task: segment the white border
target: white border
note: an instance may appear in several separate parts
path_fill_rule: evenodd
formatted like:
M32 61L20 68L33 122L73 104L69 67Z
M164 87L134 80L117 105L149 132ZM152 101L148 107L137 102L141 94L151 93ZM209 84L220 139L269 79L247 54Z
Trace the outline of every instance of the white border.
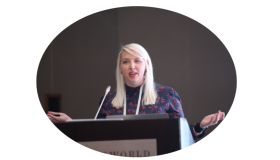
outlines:
M279 44L280 40L279 9L279 1L250 1L219 1L215 0L189 1L184 0L160 1L143 0L139 1L124 0L120 1L109 0L97 1L88 0L84 1L39 1L31 0L21 1L1 1L0 51L1 95L1 134L0 138L1 152L0 159L88 159L105 158L110 156L96 152L74 143L58 131L47 119L40 107L36 89L36 74L38 65L42 55L48 44L64 29L74 22L90 14L107 9L126 6L149 6L171 10L186 15L204 25L220 38L229 51L234 61L237 72L237 91L234 103L224 122L218 128L202 141L178 152L152 158L157 159L180 159L247 159L279 157L275 142L279 141L279 134L277 130L277 118L279 111ZM123 157L110 157L118 159Z

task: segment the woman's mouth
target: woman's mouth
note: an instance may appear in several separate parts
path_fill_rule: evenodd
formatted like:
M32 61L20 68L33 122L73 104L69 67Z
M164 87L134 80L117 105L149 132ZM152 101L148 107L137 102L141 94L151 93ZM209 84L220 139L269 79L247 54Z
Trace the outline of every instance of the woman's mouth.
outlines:
M133 78L134 77L138 74L135 72L131 72L130 71L129 76Z

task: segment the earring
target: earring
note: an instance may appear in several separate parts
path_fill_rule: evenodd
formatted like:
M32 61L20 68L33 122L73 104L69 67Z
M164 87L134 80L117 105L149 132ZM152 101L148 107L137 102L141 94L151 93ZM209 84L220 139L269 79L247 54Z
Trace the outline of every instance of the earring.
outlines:
M144 80L146 78L146 74L147 70L146 68L144 74Z
M122 70L121 73L122 75Z

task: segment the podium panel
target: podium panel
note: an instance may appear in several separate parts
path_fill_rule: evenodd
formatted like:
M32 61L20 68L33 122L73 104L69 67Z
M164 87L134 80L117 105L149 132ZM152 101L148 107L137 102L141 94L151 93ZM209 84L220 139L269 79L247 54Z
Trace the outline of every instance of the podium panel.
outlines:
M156 139L142 139L138 140L123 140L97 141L77 142L89 148L105 153L113 155L123 156L130 157L141 157L156 156L157 152Z
M129 156L133 157L140 156L153 156L152 152L154 143L156 147L156 155L160 155L165 154L179 150L190 145L194 143L192 137L187 121L183 118L178 119L142 119L138 120L108 121L95 121L67 123L59 124L54 124L60 131L73 140L85 146L98 151L106 153L111 154L122 156ZM136 142L142 142L140 140L149 142L145 144L142 143L143 147L133 150L116 150L122 146L129 146L128 143L132 142L130 145L134 146L133 145L133 141ZM100 147L107 148L114 147L109 151L100 150ZM99 144L99 148L93 147ZM148 148L147 145L148 144L151 148ZM105 147L107 143L108 147ZM139 146L140 144L136 145Z

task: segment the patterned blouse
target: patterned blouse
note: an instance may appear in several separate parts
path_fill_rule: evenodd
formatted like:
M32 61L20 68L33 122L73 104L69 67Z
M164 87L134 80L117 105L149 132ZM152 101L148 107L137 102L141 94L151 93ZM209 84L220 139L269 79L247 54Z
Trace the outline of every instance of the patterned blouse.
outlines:
M180 98L177 92L172 88L157 84L156 85L156 90L158 95L157 100L155 104L151 105L143 106L140 102L139 114L148 114L167 113L169 114L169 118L184 118L184 114L182 108L182 103ZM118 109L114 108L111 103L114 98L116 94L116 91L112 91L114 92L109 92L104 101L97 118L106 118L106 115L123 115L123 107ZM140 90L140 86L135 88L130 87L126 85L125 84L127 100L126 114L135 114L136 112L139 95ZM204 132L200 135L199 136L195 136L193 132L193 126L195 125L190 125L190 129L192 133L195 143L203 137L205 133ZM103 97L102 97L99 104L102 102ZM141 100L143 97L143 91L142 96Z

